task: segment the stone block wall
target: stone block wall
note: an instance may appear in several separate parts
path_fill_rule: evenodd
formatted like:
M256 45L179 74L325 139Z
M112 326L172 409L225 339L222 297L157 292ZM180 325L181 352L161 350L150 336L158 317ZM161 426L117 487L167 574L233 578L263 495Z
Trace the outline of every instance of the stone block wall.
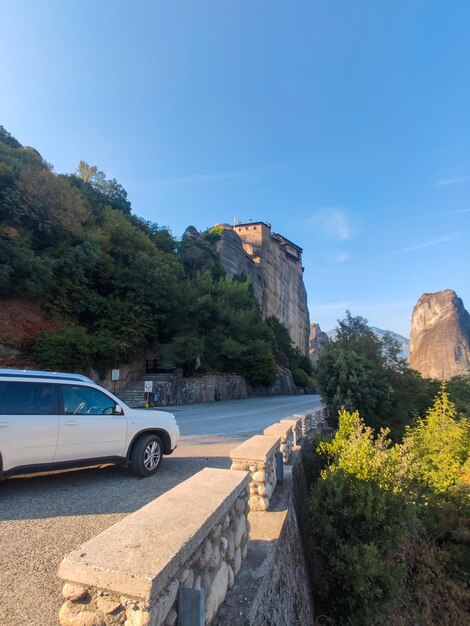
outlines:
M290 425L292 429L293 439L293 444L294 448L300 446L302 439L302 424L300 418L296 418L292 416L293 417L288 417L280 420L280 423L283 424Z
M313 603L308 570L304 554L298 519L291 491L291 496L286 516L272 557L269 562L261 585L252 604L248 620L243 623L247 626L308 626L315 623Z
M207 468L103 532L67 556L60 566L59 575L65 582L63 589L64 602L59 615L61 626L175 626L178 622L178 594L181 587L205 591L205 623L211 623L239 571L247 552L249 532L248 516L248 474Z
M250 472L249 492L249 500L248 502L250 510L259 511L264 511L269 509L269 502L275 489L277 481L276 468L276 454L280 448L280 438L256 435L231 451L230 455L232 460L231 470L238 470Z
M283 463L288 464L290 460L293 448L293 432L291 424L280 423L276 423L265 429L263 434L267 436L276 436L280 438L280 450L283 456Z
M302 438L306 438L312 435L319 425L324 419L324 412L323 408L317 408L317 409L300 413L293 414L293 418L301 418L301 430Z

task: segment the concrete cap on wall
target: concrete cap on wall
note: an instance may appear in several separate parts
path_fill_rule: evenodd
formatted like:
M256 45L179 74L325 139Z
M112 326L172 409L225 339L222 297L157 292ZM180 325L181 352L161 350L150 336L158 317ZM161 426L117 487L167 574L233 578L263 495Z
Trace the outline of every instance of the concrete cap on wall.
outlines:
M284 418L280 420L281 425L282 424L289 424L294 427L298 426L301 421L300 417L289 416L291 417Z
M230 456L232 460L242 460L265 461L269 458L279 449L280 443L280 436L273 436L255 435L230 451Z
M59 575L62 579L134 597L147 599L160 592L199 546L213 527L223 516L245 490L249 482L250 473L220 469L206 468L199 472L88 541L65 557L59 568Z
M276 423L266 428L263 432L265 436L279 436L283 438L287 437L292 430L292 423L288 424L284 423Z

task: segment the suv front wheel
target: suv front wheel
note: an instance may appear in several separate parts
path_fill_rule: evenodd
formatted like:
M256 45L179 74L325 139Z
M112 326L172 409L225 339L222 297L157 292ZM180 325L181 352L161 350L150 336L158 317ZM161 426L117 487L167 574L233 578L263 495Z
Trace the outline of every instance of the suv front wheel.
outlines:
M161 439L157 435L149 434L141 437L135 442L130 455L131 467L131 471L138 476L145 477L153 475L157 470L161 464L163 453L163 447Z

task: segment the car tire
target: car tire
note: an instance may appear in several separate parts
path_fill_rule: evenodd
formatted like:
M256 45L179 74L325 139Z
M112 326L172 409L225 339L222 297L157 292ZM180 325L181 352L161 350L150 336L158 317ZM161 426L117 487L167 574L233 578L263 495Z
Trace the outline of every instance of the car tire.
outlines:
M131 471L136 475L142 477L147 477L153 475L158 469L161 463L163 455L163 445L161 439L156 435L150 434L140 437L134 444L130 455L131 467Z

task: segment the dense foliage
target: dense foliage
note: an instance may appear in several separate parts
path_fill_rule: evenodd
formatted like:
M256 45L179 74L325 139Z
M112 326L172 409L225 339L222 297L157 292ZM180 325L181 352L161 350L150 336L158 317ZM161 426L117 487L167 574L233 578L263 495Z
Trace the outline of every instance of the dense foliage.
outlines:
M113 365L144 357L149 350L158 355L161 367L181 367L188 376L196 372L234 372L242 374L255 384L272 384L276 375L276 364L285 364L292 369L299 385L305 385L310 365L295 352L286 329L276 321L277 336L272 325L263 320L249 280L241 276L233 281L226 278L214 246L222 233L221 227L214 227L201 236L193 229L180 243L175 240L168 229L141 219L132 214L126 191L115 179L108 180L104 172L82 161L73 175L57 175L36 150L23 146L0 125L0 291L2 298L20 297L37 300L54 325L33 337L22 349L29 360L44 368L83 371L93 367L103 373ZM281 354L276 337L281 333L286 346Z
M312 441L304 456L304 464L312 487L306 515L306 526L318 623L327 624L446 624L457 626L467 623L470 600L468 584L470 573L470 424L467 418L457 418L455 407L443 387L425 417L408 427L402 443L393 444L386 429L377 433L362 420L357 411L340 413L338 430L332 438Z
M438 389L439 382L421 378L419 373L411 369L400 355L400 346L394 338L389 335L379 339L368 326L365 318L352 316L348 311L346 318L338 322L336 338L325 345L315 368L315 378L319 389L334 421L340 410L359 411L366 423L374 428L389 427L394 438L398 440L403 434L406 426L412 418L424 413Z

